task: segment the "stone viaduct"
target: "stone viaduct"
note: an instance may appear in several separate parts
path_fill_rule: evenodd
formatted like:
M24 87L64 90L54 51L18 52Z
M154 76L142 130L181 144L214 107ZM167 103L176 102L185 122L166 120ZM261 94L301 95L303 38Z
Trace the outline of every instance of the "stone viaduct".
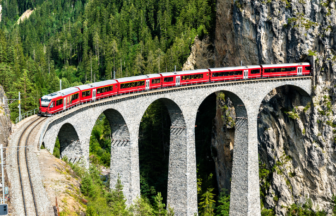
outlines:
M110 122L112 132L110 185L114 188L119 174L123 186L128 205L140 194L140 183L138 145L140 122L147 108L156 100L161 100L167 107L171 120L168 183L168 192L167 203L174 208L176 216L185 215L190 216L197 212L197 188L195 142L195 124L198 110L203 101L210 95L219 91L223 91L231 98L236 109L237 118L236 123L231 192L230 215L260 215L260 203L258 153L257 124L258 112L262 101L270 91L278 87L289 85L299 89L305 96L310 96L312 87L312 77L292 77L269 79L247 80L232 82L210 83L206 84L171 88L149 91L135 94L119 96L105 99L91 103L81 105L49 118L46 122L40 140L40 146L43 142L45 146L52 153L58 135L61 144L62 156L67 155L71 161L75 161L82 157L88 164L89 150L89 142L92 130L99 115L104 113Z

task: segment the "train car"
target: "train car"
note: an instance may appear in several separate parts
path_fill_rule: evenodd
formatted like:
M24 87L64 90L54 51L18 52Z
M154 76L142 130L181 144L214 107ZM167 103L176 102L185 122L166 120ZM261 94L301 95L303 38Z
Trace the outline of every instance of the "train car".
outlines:
M56 113L67 109L78 104L80 104L80 100L79 95L80 91L79 89L75 87L71 87L48 95L43 96L40 100L40 107L39 114L43 116L49 116Z
M161 79L160 76L154 77L150 77L146 75L141 75L139 76L120 78L116 80L118 83L118 94L121 94L130 93L142 91L151 89L150 88L150 86L151 80L156 79Z
M79 86L75 86L80 90L80 102L83 103L90 102L92 99L92 90L90 86L88 85L83 85Z
M273 77L292 76L298 76L305 75L309 75L311 70L310 63L291 63L287 64L271 64L265 65L267 64L261 65L262 69L262 75L264 78Z
M85 95L82 95L82 97L85 96L87 97L81 98L85 100L90 98L91 96L91 100L95 101L95 100L104 98L119 94L118 93L118 82L115 80L105 80L107 81L103 81L89 84L88 85L90 88L90 90L84 90L85 93L86 91Z
M159 74L150 74L146 75L148 77L146 78L150 80L149 85L149 89L157 89L163 87L161 86L162 82L162 76Z
M258 65L252 65L250 66L229 67L219 68L210 68L211 74L210 81L212 82L223 81L234 80L247 79L251 79L260 78L261 76L261 67Z
M180 85L196 84L205 83L210 81L210 73L208 69L201 69L197 70L181 71L175 76L180 77Z
M168 73L163 73L159 74L162 76L162 87L169 87L176 86L180 86L180 81L181 79L180 74L179 76L177 72L166 72Z

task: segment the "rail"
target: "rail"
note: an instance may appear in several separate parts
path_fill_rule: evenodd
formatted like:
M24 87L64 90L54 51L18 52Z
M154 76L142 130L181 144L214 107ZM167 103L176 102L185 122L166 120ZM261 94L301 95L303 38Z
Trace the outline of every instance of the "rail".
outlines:
M25 193L23 185L23 181L21 172L20 159L20 150L18 150L17 153L17 160L19 176L21 189L23 203L25 215L28 215L27 210L27 208L25 200ZM28 162L27 149L26 147L24 151L26 166L26 167L28 175L30 187L34 204L35 210L36 215L38 216L37 206L36 205L34 189L33 188L30 174ZM22 139L23 136L34 123L41 119L41 117L39 117L33 120L23 131L20 136L17 146L20 147L21 145L20 146ZM29 146L28 145L28 141L32 132L38 125L44 121L45 121L45 119L39 122L35 125L33 127L29 132L26 138L25 145L25 147Z

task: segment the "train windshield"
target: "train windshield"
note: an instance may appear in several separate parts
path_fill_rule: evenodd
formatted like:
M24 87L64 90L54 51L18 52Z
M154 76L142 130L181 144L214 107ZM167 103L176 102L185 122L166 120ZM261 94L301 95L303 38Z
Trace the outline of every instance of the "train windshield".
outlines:
M48 107L49 104L51 100L45 99L41 99L41 106L44 107Z

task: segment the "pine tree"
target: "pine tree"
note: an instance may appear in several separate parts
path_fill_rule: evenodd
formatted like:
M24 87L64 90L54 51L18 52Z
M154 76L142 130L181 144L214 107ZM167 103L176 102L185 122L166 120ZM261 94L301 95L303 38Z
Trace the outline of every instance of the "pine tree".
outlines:
M163 203L162 202L163 199L160 192L155 197L154 199L156 208L154 213L155 213L156 216L165 216L167 214L165 208L165 204Z
M218 201L218 207L217 205L216 211L217 215L224 216L229 216L230 204L230 195L226 193L228 192L225 190L223 190L220 195Z
M18 92L20 92L21 96L21 111L24 112L32 110L38 107L39 95L39 94L35 85L30 81L28 71L23 69L23 73L21 78L15 83L14 83L13 87L9 93L10 94L12 98L18 98ZM15 119L18 115L18 111L16 107L19 105L19 101L16 101L10 105L13 110L17 110L14 113L13 118L11 119Z
M8 64L4 63L0 63L0 83L4 88L5 92L11 91L10 90L12 85L11 84L13 80L13 76L14 76L13 72L11 68Z
M114 215L128 215L126 207L126 200L123 193L123 186L120 179L120 176L118 175L117 183L114 190L111 191L111 195L109 196L108 203L109 201L111 208L112 206L112 210L111 214Z
M214 215L214 209L215 203L214 196L216 195L211 192L215 189L211 188L208 188L205 193L202 194L201 198L201 202L199 204L202 210L203 215L206 216L210 216Z

